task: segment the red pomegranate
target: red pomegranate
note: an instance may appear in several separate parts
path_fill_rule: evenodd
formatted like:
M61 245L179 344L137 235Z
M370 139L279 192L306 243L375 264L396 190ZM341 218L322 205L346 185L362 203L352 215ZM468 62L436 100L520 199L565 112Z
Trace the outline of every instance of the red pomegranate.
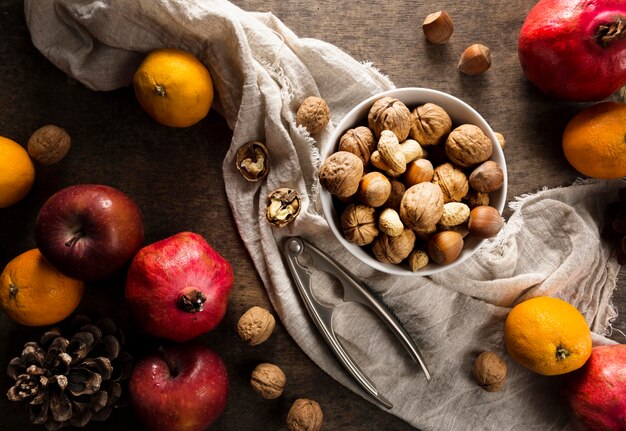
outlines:
M595 101L604 99L626 84L626 0L540 0L529 13L522 27L518 42L518 55L525 76L543 92L561 99L577 101Z
M569 407L574 422L581 428L594 431L599 430L626 431L626 345L622 344L594 347L590 358L582 368L568 375L562 390L563 395Z
M134 314L135 319L142 330L152 335L176 341L186 341L208 332L220 322L226 311L228 296L233 284L233 273L231 265L211 247L200 235L190 232L182 232L142 248L132 260L127 276L125 293L126 299Z

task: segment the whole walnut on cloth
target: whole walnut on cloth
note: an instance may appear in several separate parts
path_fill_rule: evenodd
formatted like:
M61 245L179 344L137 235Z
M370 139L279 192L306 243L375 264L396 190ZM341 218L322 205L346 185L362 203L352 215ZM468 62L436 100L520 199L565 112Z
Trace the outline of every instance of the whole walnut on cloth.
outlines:
M368 114L368 124L377 138L383 130L389 130L394 132L400 142L403 142L409 135L411 123L411 113L404 103L395 98L387 96L377 100L372 106Z
M309 133L315 135L322 131L330 121L330 110L326 102L320 97L311 96L306 98L302 103L296 114L296 122L297 124L305 127Z
M339 151L329 156L320 168L319 177L321 184L332 194L342 198L346 198L352 196L357 192L361 178L362 178L364 169L363 163L359 157L347 151Z

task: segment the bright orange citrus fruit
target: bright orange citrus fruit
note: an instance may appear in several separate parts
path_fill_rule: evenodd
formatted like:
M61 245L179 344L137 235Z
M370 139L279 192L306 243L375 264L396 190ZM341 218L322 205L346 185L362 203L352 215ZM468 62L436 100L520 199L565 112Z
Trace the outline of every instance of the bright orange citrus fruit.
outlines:
M56 323L68 317L78 306L83 296L84 290L84 285L82 281L70 278L60 273L44 259L38 249L31 249L10 261L0 275L0 308L12 319L18 323L29 326L41 326Z
M545 296L541 296L523 302L515 306L510 312L505 322L504 333L504 340L506 348L511 357L519 363L537 373L544 375L557 375L566 373L582 367L591 354L592 346L591 333L588 325L583 315L572 305L560 299Z
M210 74L206 67L194 56L187 52L175 49L159 49L148 54L135 73L133 83L137 99L146 112L158 122L164 125L174 127L186 127L196 124L208 114L213 100L213 86Z
M0 208L5 208L16 203L25 197L30 190L33 184L35 176L35 167L25 148L13 141L4 137L0 137Z
M563 150L566 158L575 169L586 176L605 179L618 178L626 176L626 104L617 102L603 102L585 108L570 120L563 134L562 141Z

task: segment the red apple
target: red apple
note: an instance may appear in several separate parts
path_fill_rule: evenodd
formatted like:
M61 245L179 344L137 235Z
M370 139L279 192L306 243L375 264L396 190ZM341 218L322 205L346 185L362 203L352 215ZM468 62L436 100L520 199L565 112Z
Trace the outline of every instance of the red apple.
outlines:
M220 322L226 311L229 293L233 284L233 274L231 265L221 256L198 234L190 232L182 232L142 248L132 260L127 276L125 295L140 328L152 335L176 341L186 341L210 331Z
M129 393L133 407L140 421L151 431L199 431L204 430L217 420L224 410L227 402L228 390L228 379L226 367L221 358L214 351L199 343L186 343L163 348L139 360L134 367L129 384Z
M140 208L125 193L106 185L82 184L64 188L50 197L41 208L35 223L35 241L43 256L62 273L74 278L91 281L104 279L120 269L132 258L142 245L144 238L143 223Z
M626 345L622 344L611 345L594 347L590 357L584 366L573 373L569 374L562 389L562 393L568 405L574 422L583 429L592 430L605 430L626 431Z
M622 0L540 0L529 13L521 29L518 42L519 59L525 76L544 92L561 99L581 101L594 101L604 99L626 84L626 3Z

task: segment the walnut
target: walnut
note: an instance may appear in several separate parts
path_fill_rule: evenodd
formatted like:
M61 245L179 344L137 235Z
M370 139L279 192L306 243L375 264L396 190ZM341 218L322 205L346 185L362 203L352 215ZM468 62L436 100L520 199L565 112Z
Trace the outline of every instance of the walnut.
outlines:
M360 158L352 153L345 151L339 151L329 156L320 169L319 176L321 184L332 194L342 198L346 198L356 193L358 189L359 183L363 175L364 166Z
M371 153L376 149L376 141L371 130L367 127L363 126L359 126L345 132L340 139L339 146L339 151L348 151L358 156L362 161L365 166L369 163Z
M446 154L452 162L462 167L467 167L476 165L487 160L491 156L493 149L492 142L479 127L471 124L463 124L454 129L448 136L445 145Z
M375 211L374 208L358 204L350 204L343 212L341 216L341 224L345 238L349 241L361 246L370 244L379 233L376 221Z
M358 194L359 200L364 204L370 207L381 207L387 200L391 191L391 184L385 175L379 172L370 172L362 177L359 185Z
M263 143L256 141L250 141L239 148L236 155L236 167L246 180L253 182L261 179L265 177L269 170L269 150Z
M27 145L27 150L30 156L36 161L42 165L48 165L56 163L63 159L67 154L71 147L71 139L65 130L54 125L45 125L34 132L29 139Z
M400 142L404 141L409 136L411 113L404 103L393 97L388 96L377 100L372 106L368 114L368 125L378 138L383 130L389 130L395 133Z
M504 183L504 173L498 164L494 161L488 160L476 167L469 176L469 182L471 187L478 192L489 193L500 189Z
M399 211L402 198L406 190L405 185L401 182L397 180L390 180L391 186L391 192L389 197L385 203L384 203L383 207L387 208L391 208L397 211Z
M301 205L300 197L297 191L287 188L280 188L271 192L268 196L269 203L266 209L266 220L274 227L280 228L292 222L298 215L300 211Z
M320 97L311 96L305 99L297 111L296 116L296 123L301 126L304 126L310 134L317 134L325 128L330 119L330 111L326 102Z
M322 427L323 417L323 413L319 404L312 400L303 398L295 400L288 413L287 418L287 426L290 431L320 431Z
M407 189L402 199L400 207L400 215L403 222L408 227L419 230L429 230L433 228L439 220L443 213L444 197L440 188L435 184L426 182L417 184Z
M406 158L404 154L401 150L400 144L396 135L391 130L385 130L380 133L380 137L377 146L377 150L380 154L381 159L384 164L389 167L389 170L401 174L406 170Z
M431 103L427 103L417 107L411 112L411 119L410 136L422 146L427 146L439 144L451 131L452 121L450 117L446 111L438 105Z
M432 182L440 187L443 194L445 203L452 201L460 202L469 191L469 182L464 172L454 166L450 163L445 163L435 168Z
M254 346L262 343L268 339L272 333L275 326L275 319L271 313L267 310L258 306L254 306L245 312L238 321L237 330L239 337L245 342Z
M481 353L476 359L472 371L474 377L478 385L485 390L489 392L499 391L504 386L506 379L507 366L497 354L493 352L486 351Z
M372 250L377 260L384 263L390 263L397 264L409 256L414 247L416 238L414 232L410 229L406 229L398 236L392 237L383 233L376 238L372 246Z
M251 375L251 386L263 399L276 399L282 395L286 381L286 377L283 371L276 365L269 363L261 363L255 367Z

